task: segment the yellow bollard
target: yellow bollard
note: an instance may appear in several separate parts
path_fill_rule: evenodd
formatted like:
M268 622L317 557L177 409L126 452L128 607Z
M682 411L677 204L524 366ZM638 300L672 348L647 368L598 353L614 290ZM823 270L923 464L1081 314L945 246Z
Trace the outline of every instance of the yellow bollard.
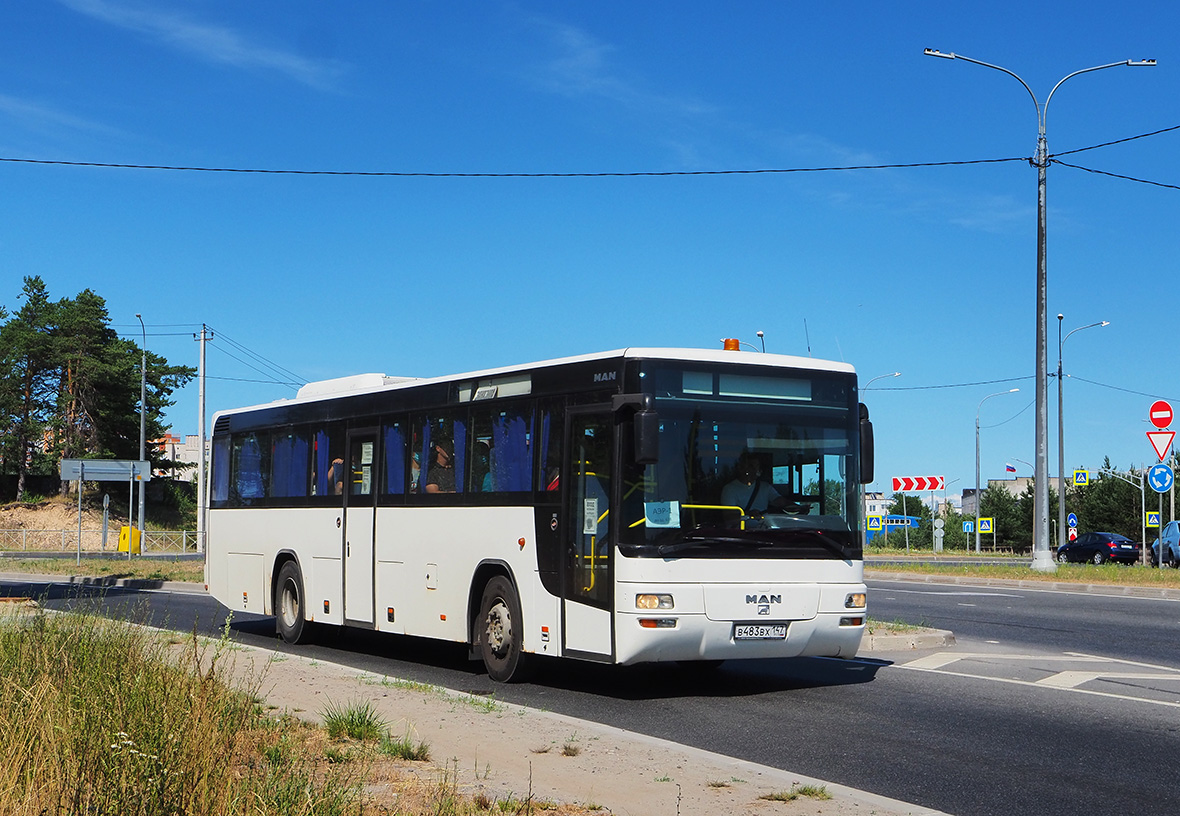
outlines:
M118 552L128 552L128 547L130 542L130 553L135 554L140 554L140 533L138 529L126 526L121 526L118 539Z

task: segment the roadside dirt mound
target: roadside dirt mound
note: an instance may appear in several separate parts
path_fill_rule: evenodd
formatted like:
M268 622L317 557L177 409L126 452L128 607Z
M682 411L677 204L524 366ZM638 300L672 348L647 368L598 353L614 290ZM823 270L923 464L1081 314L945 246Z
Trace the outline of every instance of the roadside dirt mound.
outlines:
M54 497L33 502L16 502L0 505L0 551L8 552L23 551L54 551L72 549L78 546L79 516L76 497ZM101 503L84 501L81 522L81 548L86 551L113 548L117 546L119 527L125 523L125 515L111 510L107 524L107 542L102 541L103 515Z

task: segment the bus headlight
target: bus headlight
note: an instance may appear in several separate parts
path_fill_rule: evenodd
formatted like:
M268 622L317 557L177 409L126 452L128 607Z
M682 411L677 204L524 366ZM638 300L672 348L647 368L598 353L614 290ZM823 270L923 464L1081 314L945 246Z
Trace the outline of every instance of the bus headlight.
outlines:
M844 607L848 609L865 608L866 606L866 593L851 593L846 596Z
M670 609L674 608L673 598L671 594L640 594L636 596L636 608L641 609Z

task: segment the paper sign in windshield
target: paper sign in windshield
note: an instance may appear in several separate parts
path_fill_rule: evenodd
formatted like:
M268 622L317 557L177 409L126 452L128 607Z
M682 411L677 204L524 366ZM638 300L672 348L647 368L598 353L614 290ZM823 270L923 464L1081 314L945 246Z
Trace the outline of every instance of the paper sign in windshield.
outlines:
M668 501L666 502L645 502L645 523L648 528L680 528L680 522L679 501Z

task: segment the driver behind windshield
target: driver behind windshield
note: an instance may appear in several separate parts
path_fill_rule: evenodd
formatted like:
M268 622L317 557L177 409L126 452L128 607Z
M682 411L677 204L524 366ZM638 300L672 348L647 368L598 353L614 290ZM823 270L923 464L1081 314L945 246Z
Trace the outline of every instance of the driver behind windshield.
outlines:
M744 451L738 458L735 469L735 478L722 487L721 501L724 506L741 507L745 516L757 516L763 514L771 507L779 508L785 504L785 500L771 484L761 478L762 468L760 458L748 451Z

